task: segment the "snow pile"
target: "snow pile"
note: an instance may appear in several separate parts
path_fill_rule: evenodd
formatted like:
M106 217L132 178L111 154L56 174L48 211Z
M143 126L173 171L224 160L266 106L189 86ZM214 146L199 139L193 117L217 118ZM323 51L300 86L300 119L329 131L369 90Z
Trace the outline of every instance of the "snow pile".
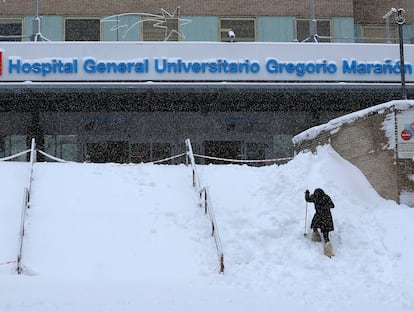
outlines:
M231 165L197 166L201 181L209 188L223 245L226 269L224 275L218 274L218 260L208 221L198 206L198 195L192 187L191 168L184 166L94 164L36 164L33 185L32 206L27 215L23 262L27 268L25 275L15 275L15 264L0 265L0 309L39 311L66 310L76 311L97 310L267 310L389 310L408 311L414 308L412 261L414 253L414 209L380 198L359 170L344 160L328 146L318 148L317 154L303 153L287 164L258 167ZM0 163L1 184L0 195L4 203L0 207L0 263L15 258L22 197L19 193L26 179L27 163ZM335 231L330 235L336 256L331 259L322 255L322 244L310 241L309 235L305 237L305 211L304 190L321 187L330 195L336 205L333 211ZM307 222L309 226L313 211L313 205L309 203Z

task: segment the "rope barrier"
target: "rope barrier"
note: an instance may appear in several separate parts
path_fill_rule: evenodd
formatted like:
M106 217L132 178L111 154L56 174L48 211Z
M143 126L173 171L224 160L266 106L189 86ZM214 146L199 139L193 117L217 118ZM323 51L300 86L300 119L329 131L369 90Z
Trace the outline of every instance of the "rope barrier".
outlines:
M2 158L0 158L0 161L5 161L13 159L19 157L28 153L32 150L29 149L22 152L18 153L17 154Z
M173 156L163 159L155 161L151 162L155 164L156 164L164 162L177 158L181 157L185 155L186 155L186 153L183 153Z
M57 162L64 163L74 163L71 161L69 161L58 158L46 153L47 152L45 152L41 150L37 150L38 152L48 158Z
M226 162L245 163L269 163L281 161L292 160L293 158L294 157L289 157L273 159L255 160L242 160L223 158L215 157L202 155L198 154L194 154L195 157L203 158L207 159L224 161Z

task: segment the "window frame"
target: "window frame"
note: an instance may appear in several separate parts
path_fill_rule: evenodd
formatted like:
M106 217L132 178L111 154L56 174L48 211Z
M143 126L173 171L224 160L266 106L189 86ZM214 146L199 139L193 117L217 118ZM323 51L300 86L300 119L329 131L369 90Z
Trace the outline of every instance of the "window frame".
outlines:
M274 134L272 137L272 144L273 144L272 148L273 156L277 158L284 158L293 156L294 152L294 147L292 141L293 135L286 133L277 133L279 134Z
M387 43L386 30L386 25L384 24L369 24L365 25L361 25L361 37L360 39L361 43L378 43L382 44ZM391 43L398 43L398 29L396 25L390 23L390 39ZM366 36L366 32L368 29L372 29L383 30L384 32L384 37L370 37Z
M330 18L317 18L316 21L317 34L323 37L326 35L319 34L318 31L318 22L328 22L329 24L329 33L328 37L330 37L331 38L327 39L318 40L318 42L325 43L332 43L334 39L333 37L332 28L332 19ZM298 22L306 22L308 25L308 35L309 33L309 27L311 19L307 18L295 18L295 34L296 40L300 42L304 41L307 37L307 35L304 39L300 40L298 37Z
M5 42L16 42L23 41L25 32L23 18L19 17L1 17L0 20L0 24L20 24L20 27L21 31L20 35L16 35L15 38L17 40L2 40L7 38L7 36L0 38L0 41ZM4 36L1 34L0 34L0 35ZM20 37L20 41L19 39Z
M158 29L164 33L165 31L163 28L159 27L154 27L155 21L154 22L150 22L151 18L149 17L143 17L142 20L142 25L141 29L142 33L141 35L142 41L152 42L150 41L160 42L167 41L176 42L180 41L180 21L179 16L177 16L173 18L166 17L165 20L176 20L177 22L177 28L175 29L176 33L171 33L173 34L169 37L165 38L165 35L163 34L164 38L160 40L154 39L155 40L150 40L146 39L146 33L145 29L146 25L150 24L151 25L151 29L155 29L158 30ZM174 39L169 39L172 37Z
M45 134L44 137L44 144L45 152L55 157L69 161L77 161L78 159L79 150L78 135L74 134ZM65 148L69 146L75 147L68 153Z
M173 146L171 142L155 141L129 141L129 159L130 163L137 163L158 161L167 158L171 157L173 149ZM171 158L170 160L163 162L165 164L169 164L173 163ZM165 153L162 151L167 151Z
M99 23L99 40L93 40L92 41L92 42L97 42L102 41L103 35L103 30L102 26L101 19L100 17L86 16L88 17L69 16L66 17L64 17L63 22L63 40L68 42L85 41L91 41L92 40L89 40L66 40L66 22L69 20L97 20Z

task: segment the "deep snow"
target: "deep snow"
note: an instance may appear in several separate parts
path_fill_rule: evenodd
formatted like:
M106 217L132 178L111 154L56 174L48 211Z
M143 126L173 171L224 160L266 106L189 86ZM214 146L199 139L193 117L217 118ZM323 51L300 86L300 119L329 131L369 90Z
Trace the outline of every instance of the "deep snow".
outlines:
M23 192L28 176L29 163L0 162L0 310L54 311L59 310L87 311L94 310L284 310L414 310L414 275L412 266L414 251L414 209L380 198L358 169L343 159L328 146L318 148L317 154L303 153L281 166L251 167L244 165L219 165L197 166L201 182L209 188L222 241L226 269L224 275L218 273L218 260L207 217L199 207L199 197L192 185L192 174L190 166L180 165L172 166L148 164L127 165L72 163L35 163L32 190L32 204L26 215L26 232L23 249L24 275L17 275L15 263L3 264L16 259ZM330 235L336 256L331 259L322 255L322 244L310 241L309 235L305 237L305 211L304 190L321 187L330 195L336 206L332 209L336 230ZM313 204L308 204L308 226L313 213Z

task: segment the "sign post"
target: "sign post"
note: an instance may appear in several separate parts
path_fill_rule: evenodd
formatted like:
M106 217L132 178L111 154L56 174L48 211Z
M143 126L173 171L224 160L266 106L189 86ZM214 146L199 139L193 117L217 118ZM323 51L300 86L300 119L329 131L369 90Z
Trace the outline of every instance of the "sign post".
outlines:
M407 93L405 83L405 67L404 56L403 35L403 26L405 23L405 10L401 8L397 10L397 16L395 20L398 25L399 35L400 56L401 76L401 96L403 100L407 100Z

